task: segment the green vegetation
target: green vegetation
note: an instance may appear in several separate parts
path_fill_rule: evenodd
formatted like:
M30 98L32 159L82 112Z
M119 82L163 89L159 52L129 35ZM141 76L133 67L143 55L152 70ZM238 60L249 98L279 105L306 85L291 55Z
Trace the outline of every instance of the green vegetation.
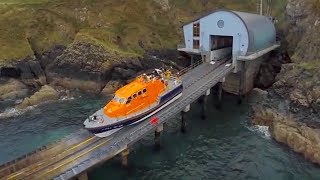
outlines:
M320 14L320 0L311 0L312 2L313 8L315 12Z
M205 0L178 0L170 1L170 10L166 11L162 10L159 4L151 0L57 0L2 0L0 4L0 65L14 60L18 60L39 53L49 50L56 45L67 45L75 41L88 41L99 44L109 50L116 51L119 55L130 56L142 55L147 49L175 48L178 43L182 38L181 24L216 8L226 8L241 11L256 12L256 0L232 0L228 1L222 0L209 1Z
M307 70L319 70L320 68L320 62L319 60L315 60L313 61L303 62L298 64L298 66L299 66Z
M41 3L48 2L48 0L1 0L0 4L21 4L19 5L24 4L37 4Z

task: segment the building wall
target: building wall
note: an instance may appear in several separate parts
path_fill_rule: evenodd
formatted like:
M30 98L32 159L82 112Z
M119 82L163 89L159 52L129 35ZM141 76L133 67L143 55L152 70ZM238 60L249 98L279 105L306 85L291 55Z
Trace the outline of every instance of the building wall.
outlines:
M186 25L183 27L185 40L185 44L187 49L192 49L193 47L193 25L191 22L190 24Z
M238 55L245 55L247 51L249 44L249 36L246 27L243 22L238 16L231 12L225 11L219 11L214 13L200 19L200 47L205 51L211 51L211 46L210 35L225 36L233 36L233 54ZM193 23L183 26L186 48L191 49L193 48ZM221 19L224 23L224 27L218 27L218 23ZM237 53L242 52L239 54Z
M233 51L232 49L233 54L238 55L239 51L241 52L240 55L245 55L248 48L249 43L248 34L247 30L243 22L238 16L231 12L225 11L219 11L217 12L209 15L200 19L200 45L202 45L205 51L210 51L211 45L210 39L210 35L227 36L233 36ZM224 27L218 27L218 21L220 21L221 19L224 23Z

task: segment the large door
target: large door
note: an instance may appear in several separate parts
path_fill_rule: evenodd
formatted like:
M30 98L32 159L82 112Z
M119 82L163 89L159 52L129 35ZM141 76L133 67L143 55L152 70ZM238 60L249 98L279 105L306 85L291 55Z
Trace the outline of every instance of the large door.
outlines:
M211 47L211 51L225 48L232 47L233 43L233 37L231 36L223 36L211 35L210 37Z

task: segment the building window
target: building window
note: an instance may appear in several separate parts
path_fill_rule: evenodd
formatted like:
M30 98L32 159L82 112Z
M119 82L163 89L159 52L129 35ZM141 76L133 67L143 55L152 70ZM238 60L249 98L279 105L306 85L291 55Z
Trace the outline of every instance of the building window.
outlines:
M193 40L193 49L199 49L200 43L200 41L198 40Z
M224 26L224 21L223 20L219 20L217 23L217 25L219 28L223 28Z
M197 22L193 24L193 36L195 37L199 37L200 35L200 22Z

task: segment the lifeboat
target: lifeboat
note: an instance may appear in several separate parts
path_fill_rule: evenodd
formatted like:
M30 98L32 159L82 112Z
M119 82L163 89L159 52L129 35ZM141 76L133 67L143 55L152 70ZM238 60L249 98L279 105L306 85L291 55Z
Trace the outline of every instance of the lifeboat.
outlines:
M137 77L130 83L122 87L116 91L114 97L101 109L85 120L84 127L92 133L99 137L106 137L114 133L124 127L127 126L144 121L179 98L182 94L183 88L182 82L178 76L172 74L170 70L162 70L156 69L152 74L143 74Z

